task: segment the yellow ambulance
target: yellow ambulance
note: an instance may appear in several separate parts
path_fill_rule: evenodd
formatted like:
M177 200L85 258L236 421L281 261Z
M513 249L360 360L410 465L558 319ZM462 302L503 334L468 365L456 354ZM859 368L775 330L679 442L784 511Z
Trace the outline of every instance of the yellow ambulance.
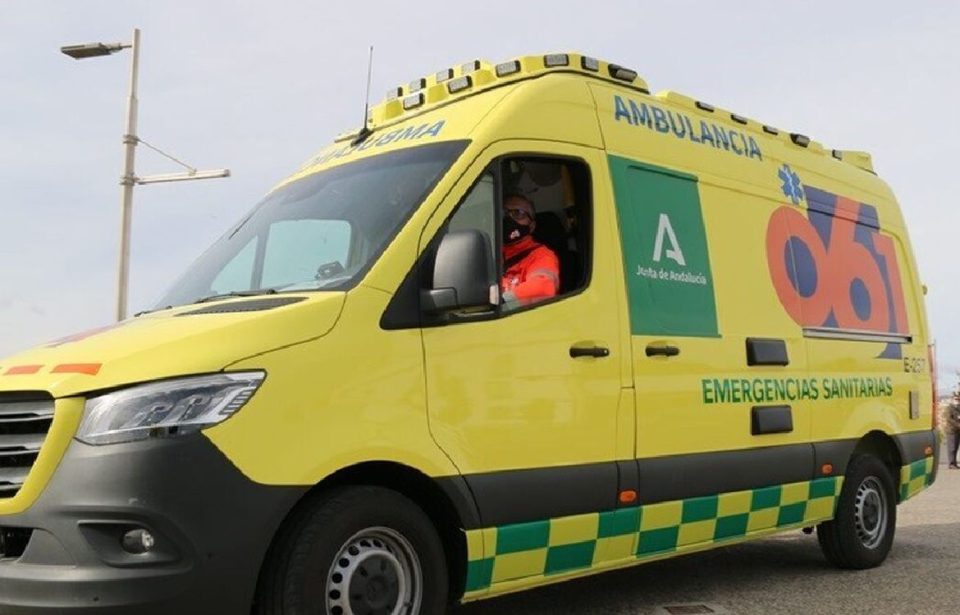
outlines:
M395 89L369 112L367 125L328 146L280 185L198 259L149 313L0 360L0 610L4 613L435 614L457 601L468 601L792 530L815 528L826 559L845 569L880 565L894 541L897 505L930 485L937 475L932 356L920 281L900 209L865 152L830 150L817 142L668 90L653 95L634 70L579 54L560 53L454 66ZM507 218L524 221L524 237L547 255L551 293L512 302L504 271ZM503 209L506 199L522 199L525 208Z

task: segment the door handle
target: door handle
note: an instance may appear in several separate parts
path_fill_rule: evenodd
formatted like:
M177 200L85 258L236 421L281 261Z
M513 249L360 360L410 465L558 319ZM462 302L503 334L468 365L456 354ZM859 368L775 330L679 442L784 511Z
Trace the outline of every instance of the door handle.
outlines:
M572 346L569 351L570 358L587 357L602 358L610 356L609 348L597 346Z
M676 346L659 343L653 343L646 346L645 352L648 357L657 356L673 357L680 354L680 349Z

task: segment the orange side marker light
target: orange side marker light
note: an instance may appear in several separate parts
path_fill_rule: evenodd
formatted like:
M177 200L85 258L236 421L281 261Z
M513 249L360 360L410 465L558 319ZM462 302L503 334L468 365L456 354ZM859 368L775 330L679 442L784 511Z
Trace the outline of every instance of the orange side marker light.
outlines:
M8 368L4 375L29 375L38 373L42 367L42 365L21 365Z
M98 374L102 364L96 363L76 363L74 364L61 364L54 367L51 371L51 373L67 373L91 375L92 376Z
M821 469L821 473L824 475L830 475L832 474L834 469L832 464L827 463L822 465Z
M636 490L624 490L619 493L619 502L623 504L628 504L636 502L638 496Z
M933 454L933 447L929 446L926 446L924 450L924 455L927 456L932 456Z

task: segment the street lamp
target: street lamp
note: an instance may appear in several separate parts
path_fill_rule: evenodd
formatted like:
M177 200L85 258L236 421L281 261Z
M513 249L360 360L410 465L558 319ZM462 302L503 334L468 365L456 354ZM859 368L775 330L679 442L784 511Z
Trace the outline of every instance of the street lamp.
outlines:
M129 45L118 43L114 44L94 43L85 44L71 45L61 47L61 51L65 54L78 60L93 57L109 55L122 49L132 47Z
M62 46L61 52L77 60L109 55L128 48L132 49L132 55L126 115L126 129L122 140L124 147L124 165L120 183L122 187L121 208L121 226L116 306L116 317L118 321L126 319L128 287L131 219L133 188L136 184L143 184L227 177L231 174L228 169L219 169L211 171L198 171L145 142L137 136L137 92L139 57L140 29L134 28L132 43L104 43L100 42ZM143 177L137 177L134 172L135 150L138 143L143 143L187 169L186 173L167 174Z

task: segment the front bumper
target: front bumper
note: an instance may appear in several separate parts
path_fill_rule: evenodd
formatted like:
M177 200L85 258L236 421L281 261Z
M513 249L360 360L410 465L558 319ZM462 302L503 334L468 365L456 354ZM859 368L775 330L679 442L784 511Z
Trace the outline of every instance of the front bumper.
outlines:
M24 513L0 516L0 531L29 540L10 554L12 540L7 542L8 557L0 559L0 614L9 615L57 613L218 614L249 614L261 563L279 524L307 488L264 486L249 481L201 433L184 437L96 447L73 441L39 499ZM133 555L122 549L120 537L130 529L147 529L156 539L155 547L145 554Z

